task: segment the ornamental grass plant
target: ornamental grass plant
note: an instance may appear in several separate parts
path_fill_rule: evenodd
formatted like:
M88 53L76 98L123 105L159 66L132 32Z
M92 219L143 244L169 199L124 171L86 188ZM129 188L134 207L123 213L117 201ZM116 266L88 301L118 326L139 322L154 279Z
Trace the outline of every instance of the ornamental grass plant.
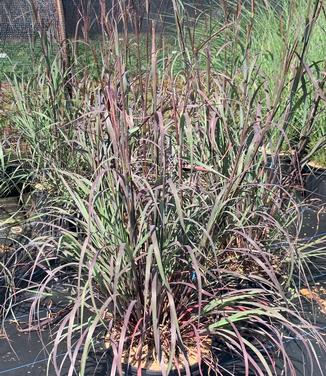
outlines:
M324 350L325 343L320 331L304 314L300 288L309 285L311 270L326 254L320 238L311 247L300 240L303 206L293 193L300 181L300 176L282 177L277 166L279 147L274 154L272 167L267 168L267 153L271 136L277 130L287 140L289 117L295 116L298 107L293 105L293 98L300 95L302 79L311 80L311 90L317 89L302 60L310 38L303 44L292 41L282 57L282 70L273 87L255 57L250 23L245 38L239 32L240 20L248 14L246 8L224 9L228 16L206 39L196 28L196 20L189 21L183 2L172 0L177 36L172 44L170 34L165 38L153 21L145 37L126 28L122 35L118 32L117 21L125 23L136 14L123 1L114 16L108 13L103 24L102 46L89 66L80 65L78 54L72 54L69 68L63 71L59 54L54 60L46 59L46 69L35 70L31 79L14 78L11 83L16 109L12 117L12 126L17 132L17 144L27 144L24 154L15 148L6 149L18 170L24 172L24 181L30 192L25 204L30 211L33 233L20 244L24 262L32 263L31 271L42 270L44 274L36 281L28 277L26 286L15 289L15 276L11 276L14 294L4 308L7 316L24 295L31 305L29 321L31 331L50 325L55 334L49 360L58 376L63 374L63 367L68 365L68 375L84 375L90 353L105 343L111 359L110 375L122 374L126 366L160 369L164 376L173 368L188 373L195 362L202 371L222 375L233 374L224 360L231 358L242 366L244 375L277 375L279 364L288 375L297 375L286 345L288 338L295 337L302 341L308 361L321 368L313 346L313 340ZM312 27L323 6L323 1L315 1L307 8L308 28ZM49 318L41 319L41 309L51 302L60 302ZM314 118L306 117L305 129L313 129ZM65 347L66 354L62 359L57 357L60 345ZM98 73L97 80L88 72L95 67ZM179 45L179 50L172 54L170 46ZM15 172L9 176L15 182Z

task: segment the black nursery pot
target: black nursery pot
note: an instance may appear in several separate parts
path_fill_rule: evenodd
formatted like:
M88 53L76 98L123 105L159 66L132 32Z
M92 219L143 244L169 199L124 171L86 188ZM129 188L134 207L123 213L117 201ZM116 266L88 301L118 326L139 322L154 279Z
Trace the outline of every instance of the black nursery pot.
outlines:
M191 376L200 376L201 374L208 375L208 369L203 363L201 366L201 371L199 364L195 364L190 366L190 370ZM137 368L127 364L123 364L122 367L124 376L137 376L138 372ZM161 376L163 375L161 371L152 370L148 369L141 369L141 376ZM107 363L107 376L111 376L111 370L113 359L112 353L108 350ZM174 369L169 372L168 376L177 376L182 375L182 376L186 375L186 370L183 369L179 370Z
M305 167L303 175L304 177L306 194L309 199L318 199L324 204L326 204L326 168L318 167L309 164Z
M303 169L302 172L303 181L304 185L305 197L309 199L318 199L322 204L326 204L326 166L325 168L308 163ZM292 158L290 154L283 154L276 157L276 161L275 165L272 157L269 153L267 156L267 164L265 167L267 171L270 171L274 178L274 183L278 184L282 184L282 178L290 176L293 166L291 166L291 158Z
M18 197L21 193L24 188L24 193L28 193L31 191L31 187L29 183L26 179L26 174L28 174L28 170L23 168L20 164L10 161L7 156L4 163L5 165L4 169L0 169L0 178L2 185L0 192L0 198L9 197Z
M267 154L267 158L265 168L266 172L268 172L273 178L273 183L276 184L281 184L283 179L284 178L289 176L291 172L291 155L289 154L283 154L274 156L270 154Z

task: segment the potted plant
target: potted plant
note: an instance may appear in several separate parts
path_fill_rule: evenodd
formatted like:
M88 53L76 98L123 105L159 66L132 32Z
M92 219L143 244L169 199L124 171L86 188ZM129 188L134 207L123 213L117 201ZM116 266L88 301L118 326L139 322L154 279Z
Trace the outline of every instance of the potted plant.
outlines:
M283 333L305 336L308 331L322 345L323 341L317 329L311 325L297 309L294 300L298 288L295 275L307 273L305 266L312 255L297 242L297 234L290 235L287 229L294 223L299 227L298 205L290 195L281 196L285 188L262 181L257 162L259 147L265 138L256 134L252 137L255 114L249 107L245 116L253 117L225 155L229 163L223 166L225 174L220 173L222 161L214 157L214 148L220 141L214 133L206 143L202 141L207 135L205 119L207 108L199 106L195 114L191 105L182 113L177 105L174 109L186 128L181 144L176 136L179 124L171 121L170 115L159 112L149 120L145 117L137 120L122 112L118 98L111 98L109 89L105 102L111 111L108 133L114 140L107 146L105 138L98 138L97 149L87 136L82 146L84 162L94 167L92 174L88 175L53 167L50 172L61 185L62 196L53 197L43 209L53 218L65 216L74 222L75 232L62 228L57 239L57 266L36 290L35 310L44 295L50 296L52 280L64 279L71 284L71 294L67 299L72 306L60 320L52 356L56 373L60 375L61 366L56 356L58 344L68 339L69 373L73 373L80 352L80 374L84 373L89 352L98 342L107 343L110 374L177 374L200 374L204 369L219 373L225 368L225 354L241 361L247 373L253 368L257 374L276 374L275 361L278 353L283 354L284 366L294 368L283 342ZM147 120L152 126L138 131L136 124ZM308 355L313 353L310 341L303 340ZM236 106L232 111L226 108L230 124L236 111ZM235 86L226 86L226 97L230 96ZM186 92L180 92L180 101L188 100ZM105 155L101 160L96 157L105 148ZM37 262L46 265L47 260L40 257ZM195 139L188 133L196 131L199 136ZM168 94L162 101L171 99ZM175 85L172 79L167 85ZM103 121L100 113L97 121ZM140 134L146 131L146 138Z
M35 294L30 317L35 318L44 299L56 294L51 284L63 280L70 288L66 295L68 307L60 317L51 354L56 374L61 375L64 362L68 361L68 375L85 374L88 353L100 343L107 347L109 374L202 374L204 369L220 375L226 369L225 356L238 359L244 367L244 374L277 375L276 359L294 375L295 368L284 344L286 335L302 338L305 351L312 360L315 354L310 338L325 346L324 340L316 327L308 322L296 301L301 284L307 282L308 266L315 256L324 257L323 248L312 253L298 241L301 219L300 206L284 184L271 183L264 175L260 147L268 144L270 132L275 128L285 77L281 76L270 106L263 106L259 99L265 95L259 68L248 62L250 43L230 71L211 73L210 56L207 52L207 72L204 76L196 59L213 37L192 50L194 58L185 46L185 34L178 28L182 54L164 59L160 72L155 31L153 26L150 57L146 72L138 72L130 84L125 85L127 48L120 54L119 36L114 29L107 39L111 46L109 58L103 53L103 74L99 86L95 88L88 74L83 77L83 88L75 87L68 107L63 94L49 102L49 94L66 82L53 63L53 78L42 73L27 89L37 93L38 87L43 94L32 97L18 88L20 112L16 118L17 125L33 147L30 163L38 167L36 177L45 176L56 187L56 194L48 196L42 203L42 211L55 232L41 236L45 246L30 240L37 252L35 263L48 273L39 285L29 287ZM57 356L60 343L67 346L67 354L61 362ZM182 7L175 6L176 25L181 28ZM75 231L59 224L62 219L70 220ZM286 76L295 52L285 60ZM183 66L175 73L174 66ZM48 264L55 258L55 266Z

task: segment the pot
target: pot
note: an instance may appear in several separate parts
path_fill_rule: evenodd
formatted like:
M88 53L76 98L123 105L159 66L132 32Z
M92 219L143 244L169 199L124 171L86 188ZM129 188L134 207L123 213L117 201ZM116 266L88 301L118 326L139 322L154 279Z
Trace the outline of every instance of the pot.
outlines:
M282 184L285 178L289 177L291 173L291 164L292 154L291 152L287 153L281 153L275 154L269 150L262 151L261 148L260 152L264 159L265 164L264 165L264 169L268 174L270 181L274 184Z
M190 365L190 370L191 376L195 376L206 375L208 374L208 367L203 364L201 366L201 370L198 363L194 363L196 364ZM126 364L122 364L123 376L138 376L138 369L132 365ZM161 371L149 369L142 368L141 373L142 376L161 376L163 375ZM107 355L107 376L111 376L111 370L113 358L112 352L108 350ZM186 375L186 370L184 369L176 370L178 369L173 369L169 372L168 376L177 376L181 375L182 376Z
M308 163L304 168L303 173L305 185L306 194L307 198L312 199L317 199L321 201L323 205L326 204L326 168L317 165L312 163Z
M308 162L303 168L302 173L304 188L304 193L306 198L311 199L319 199L324 205L326 202L326 167L320 166L312 162ZM271 173L273 177L273 182L277 184L281 184L284 177L289 177L291 173L292 168L291 164L292 154L291 152L285 153L280 153L275 160L276 162L274 166L273 161L272 152L266 151L266 164L265 169Z

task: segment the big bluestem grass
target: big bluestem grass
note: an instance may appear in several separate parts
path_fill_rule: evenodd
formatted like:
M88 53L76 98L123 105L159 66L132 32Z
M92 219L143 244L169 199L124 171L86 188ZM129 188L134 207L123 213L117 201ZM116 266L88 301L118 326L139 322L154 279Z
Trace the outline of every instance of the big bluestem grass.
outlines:
M233 354L244 366L244 374L277 374L276 361L280 359L288 374L296 375L295 368L285 346L287 335L301 339L309 361L317 359L310 339L325 347L321 333L304 317L299 292L301 287L308 284L311 265L325 254L321 243L312 249L300 242L301 208L291 193L293 181L275 178L276 168L266 169L266 150L270 135L276 127L287 138L288 124L279 120L287 77L298 73L290 68L302 51L301 45L287 51L283 58L282 74L272 90L266 77L251 58L251 33L243 46L238 36L237 19L218 26L207 39L197 39L196 24L187 22L187 13L181 1L172 1L180 53L170 54L164 50L164 36L160 41L154 22L146 37L146 51L139 52L144 37L136 33L131 46L127 26L122 36L111 12L103 22L103 44L94 62L101 72L99 81L92 80L86 67L78 65L78 55L73 55L69 71L63 71L57 58L30 81L13 80L12 84L17 110L12 122L22 140L28 145L27 152L17 160L28 165L26 175L34 191L34 222L38 222L35 233L28 245L35 266L48 274L38 285L33 282L21 290L32 293L31 328L47 324L38 315L44 299L57 298L53 284L61 280L68 288L66 307L53 320L58 322L51 358L57 374L62 374L61 366L68 361L70 376L78 369L84 375L87 359L99 336L103 343L105 338L113 358L110 374L122 373L122 364L128 363L140 368L147 362L158 363L164 375L172 368L185 368L187 373L192 362L205 363L218 374L229 374L222 361L222 354ZM213 63L211 44L220 38L225 42L219 47L220 59L225 56L227 64L217 68ZM132 13L125 3L117 1L121 21L126 23ZM62 362L56 357L59 346L66 343L67 353ZM136 60L136 68L128 79L130 55ZM289 96L295 95L296 84ZM205 71L199 60L205 61Z

